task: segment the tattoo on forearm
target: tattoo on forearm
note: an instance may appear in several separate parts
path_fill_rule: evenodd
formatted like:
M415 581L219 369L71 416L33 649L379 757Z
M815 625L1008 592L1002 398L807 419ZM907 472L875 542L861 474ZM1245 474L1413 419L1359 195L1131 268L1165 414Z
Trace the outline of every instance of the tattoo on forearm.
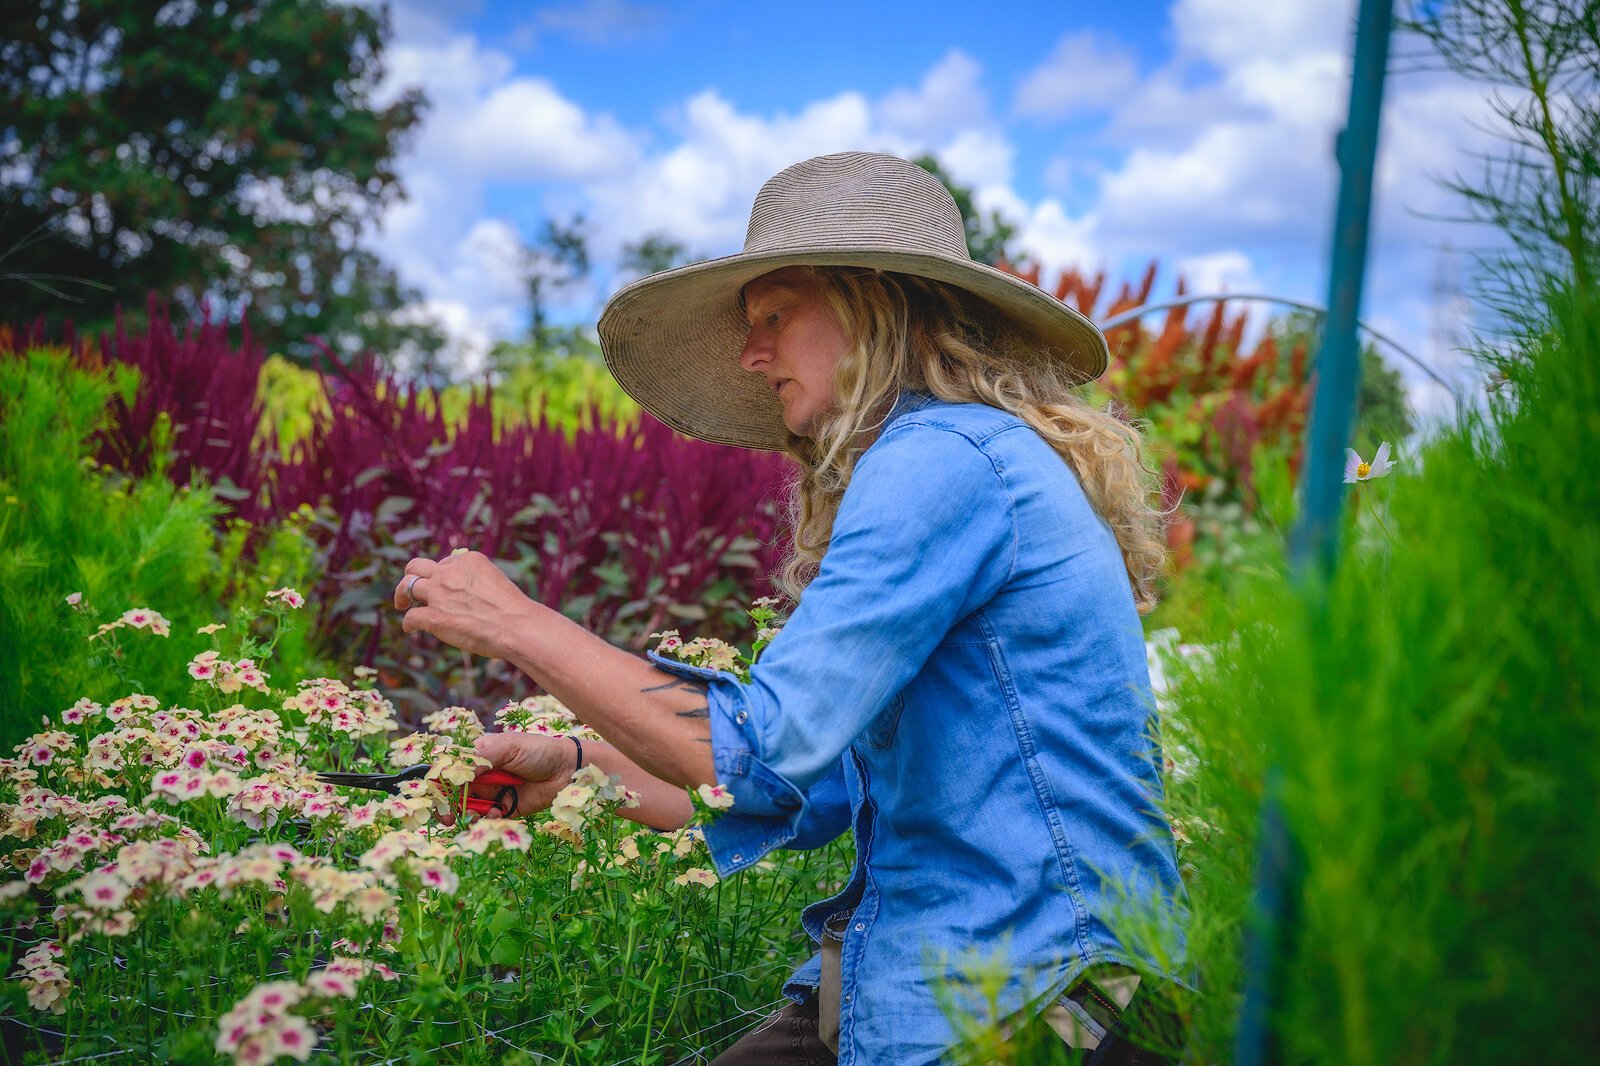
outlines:
M691 719L709 719L709 706L703 706L675 712L676 717Z
M661 685L640 689L644 693L651 693L676 690L692 691L703 695L707 690L706 683L674 677L667 682Z

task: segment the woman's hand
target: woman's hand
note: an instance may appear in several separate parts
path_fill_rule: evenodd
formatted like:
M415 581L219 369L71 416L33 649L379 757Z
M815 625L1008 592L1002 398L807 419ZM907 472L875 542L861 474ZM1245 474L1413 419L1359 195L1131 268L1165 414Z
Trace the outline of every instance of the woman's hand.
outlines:
M424 632L467 652L493 658L508 658L516 627L526 623L534 602L521 592L488 557L476 551L459 551L440 560L414 558L405 566L405 575L395 588L394 607L405 612L402 626L407 633Z
M518 798L515 815L525 817L547 809L561 790L567 786L576 767L576 747L569 738L515 732L484 734L474 742L477 753L491 761L492 768L510 773L524 779L525 783L517 786ZM504 786L475 783L470 786L472 796L493 800Z

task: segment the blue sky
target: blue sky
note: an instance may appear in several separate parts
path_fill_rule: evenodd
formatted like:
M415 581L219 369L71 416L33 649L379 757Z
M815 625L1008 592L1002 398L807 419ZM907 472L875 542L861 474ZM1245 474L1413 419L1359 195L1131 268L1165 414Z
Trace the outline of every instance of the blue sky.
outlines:
M597 267L590 280L558 292L556 313L569 321L592 320L615 285L621 246L663 232L704 256L737 252L751 200L763 179L806 156L845 149L932 152L988 206L1018 223L1021 247L1051 275L1061 267L1106 268L1113 281L1135 277L1152 258L1163 265L1157 293L1166 295L1181 272L1193 291L1262 291L1321 301L1336 180L1330 146L1345 113L1355 0L1128 0L1122 3L755 3L592 0L528 3L397 0L385 92L420 84L434 104L399 167L411 199L390 210L374 240L450 330L466 367L495 339L526 328L522 249L548 217L584 216ZM1379 167L1367 316L1452 381L1473 376L1449 340L1462 323L1463 250L1481 235L1431 218L1456 206L1434 178L1469 166L1466 152L1485 143L1483 90L1438 73L1390 78ZM1418 372L1406 370L1418 408L1431 413L1449 401Z

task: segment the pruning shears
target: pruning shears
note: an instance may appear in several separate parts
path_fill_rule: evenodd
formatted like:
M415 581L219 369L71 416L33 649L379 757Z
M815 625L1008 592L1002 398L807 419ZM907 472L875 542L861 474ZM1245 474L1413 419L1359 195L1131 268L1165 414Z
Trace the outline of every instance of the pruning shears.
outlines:
M473 783L500 786L494 799L469 796L465 801L466 809L481 816L500 818L513 816L519 803L517 786L528 783L522 778L502 770L488 770L478 775ZM338 786L379 791L394 795L398 794L400 785L406 782L425 779L431 764L421 763L393 773L319 772L315 775L318 782Z

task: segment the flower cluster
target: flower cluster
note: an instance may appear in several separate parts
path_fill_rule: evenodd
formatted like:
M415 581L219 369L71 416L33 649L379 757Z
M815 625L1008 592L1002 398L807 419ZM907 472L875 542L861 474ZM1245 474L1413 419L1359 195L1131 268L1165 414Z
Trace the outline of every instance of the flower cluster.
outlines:
M423 725L435 733L447 736L458 744L468 746L478 737L484 734L484 729L476 713L464 707L450 706L430 713L422 719Z
M147 629L154 635L165 637L170 636L170 622L158 612L148 608L139 607L130 609L112 622L101 624L89 639L95 640L114 630L125 627L142 630Z
M548 736L574 736L584 740L601 740L599 734L576 720L576 716L554 697L547 695L539 695L508 703L495 713L495 722L502 731L532 733Z
M197 1007L194 1019L224 1061L258 1063L314 1057L320 1033L344 1028L357 1011L333 1009L357 997L375 1007L389 998L369 976L401 976L371 956L457 966L470 950L486 958L500 952L467 917L504 893L504 877L530 878L531 913L598 913L563 893L606 889L607 906L664 906L654 896L716 885L698 829L668 833L621 827L609 817L639 799L592 764L573 774L541 824L506 818L465 818L455 803L487 762L472 746L484 729L473 711L450 706L425 717L426 732L393 740L395 708L370 685L321 678L301 683L273 710L208 698L203 709L173 706L138 691L107 702L79 699L0 762L0 904L7 932L27 932L32 945L13 974L35 1009L67 1015L66 1030L97 1035L66 1040L66 1051L93 1047L106 1027L80 1023L79 1015L139 999L155 980L170 995L203 956L225 976L260 965L259 984L235 1001ZM535 696L506 705L496 717L503 729L556 736L595 736L552 696ZM268 691L265 671L249 658L230 661L210 650L189 661L196 692ZM310 771L418 765L429 768L388 795L321 784ZM733 797L711 784L694 793L701 809L726 809ZM271 646L250 638L230 654L267 659ZM269 599L293 609L292 589ZM155 628L143 615L122 625ZM630 867L620 893L609 885Z
M254 830L274 826L286 808L296 805L299 798L295 791L273 776L269 775L241 782L229 800L228 813Z
M392 704L374 689L351 689L341 681L324 677L299 682L299 693L284 700L283 710L301 712L309 725L323 727L336 733L358 738L385 734L396 728L395 710Z
M292 588L284 587L266 592L265 601L270 604L277 600L289 608L299 610L304 604L304 597Z
M23 983L30 1006L38 1010L48 1010L55 1014L63 1014L66 1009L66 997L72 986L66 970L60 961L65 951L57 942L46 940L36 945L22 956L18 972L12 975Z
M478 820L469 828L454 838L454 846L459 852L471 854L484 854L494 847L524 852L529 849L533 839L519 820L483 818Z
M737 648L717 638L697 638L684 642L677 630L669 630L661 633L650 633L650 639L661 637L655 649L658 654L676 656L679 660L694 666L720 671L737 672L741 670L742 659Z
M222 659L216 650L208 650L197 655L188 666L188 674L196 680L209 684L223 694L234 694L246 687L266 694L268 676L250 659L231 661Z
M620 783L622 778L608 775L592 763L572 773L571 783L557 794L549 809L554 823L567 831L557 833L569 839L580 839L584 824L607 804L623 804L638 807L638 799Z
M215 1045L217 1052L231 1056L236 1064L248 1066L273 1062L286 1054L300 1061L308 1060L316 1044L315 1032L305 1018L289 1012L306 997L306 990L300 983L291 981L273 981L258 985L220 1019L220 1030Z
M305 1062L315 1050L317 1035L307 1019L294 1010L314 1005L318 1000L355 999L361 982L372 973L389 982L398 979L398 974L386 965L352 957L334 956L325 966L312 972L303 982L283 980L260 983L221 1017L215 1047L218 1053L230 1056L237 1066L253 1066L274 1062L284 1055Z

